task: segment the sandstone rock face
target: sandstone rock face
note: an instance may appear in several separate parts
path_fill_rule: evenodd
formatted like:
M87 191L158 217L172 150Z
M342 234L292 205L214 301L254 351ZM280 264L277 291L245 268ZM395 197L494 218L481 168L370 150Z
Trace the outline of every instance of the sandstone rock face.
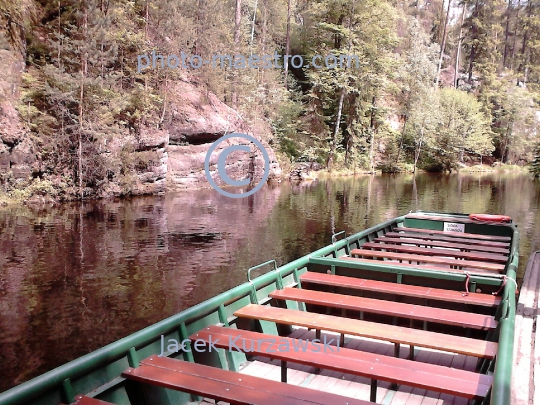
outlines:
M36 158L33 143L29 138L25 136L25 128L21 125L19 115L15 108L16 103L19 97L18 90L22 71L24 67L24 63L21 58L14 53L8 50L0 49L0 173L5 181L7 178L24 179L28 178L36 167Z
M318 171L322 169L322 165L317 162L302 162L304 163L299 163L295 165L289 174L289 180L303 180L311 178L310 172Z
M110 173L105 181L95 190L88 189L84 194L101 197L127 195L157 194L169 190L212 187L205 176L204 165L206 155L211 145L225 134L236 132L248 134L261 141L269 155L270 165L270 180L281 176L281 170L271 147L232 109L220 101L217 96L192 80L184 79L171 84L171 92L161 127L141 127L138 134L127 132L113 135L98 148ZM0 50L0 182L26 179L40 172L40 163L36 148L19 112L15 109L20 97L18 89L24 64L21 58L7 50ZM249 142L236 138L221 143L210 159L210 171L216 183L221 186L225 184L216 171L219 154L226 148L232 145L244 144L250 146L250 152L233 152L226 159L226 172L234 180L249 178L257 185L264 174L265 163L261 151ZM62 173L51 173L48 178L58 183ZM264 132L271 133L269 126Z
M181 81L174 86L171 109L163 127L169 132L169 144L167 148L169 161L168 184L168 189L180 189L206 187L210 186L206 178L204 167L206 155L212 143L226 134L233 133L244 133L250 135L259 140L267 151L270 162L270 180L277 178L282 174L274 152L268 144L253 132L247 123L239 116L237 112L220 101L215 94L206 91L187 81ZM250 153L240 152L234 152L228 155L226 162L226 172L234 180L241 180L247 178L251 178L254 184L258 184L264 173L265 163L261 151L253 144L240 138L233 138L220 143L210 158L210 172L215 182L221 187L226 185L217 172L217 163L220 153L229 146L242 144L250 146Z

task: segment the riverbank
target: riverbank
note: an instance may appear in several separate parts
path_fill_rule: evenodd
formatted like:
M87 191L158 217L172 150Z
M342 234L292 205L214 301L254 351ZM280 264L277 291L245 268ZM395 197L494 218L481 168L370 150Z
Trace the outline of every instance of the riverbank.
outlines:
M497 164L491 166L485 165L475 165L467 167L461 168L459 171L463 173L478 173L476 172L487 173L500 172L504 173L511 172L522 172L524 173L529 172L528 166L523 166L508 164L501 164L497 163Z
M9 192L0 192L0 207L7 207L13 205L33 205L37 206L48 205L52 206L63 203L79 200L75 189L64 184L54 184L49 180L34 179L19 184L19 187L14 188ZM318 170L304 170L301 176L289 177L289 173L284 173L279 177L275 178L271 183L278 183L284 181L290 181L294 182L303 181L325 180L329 179L368 175L379 175L386 174L379 170L372 171L366 170L335 169L331 170L325 168ZM476 165L462 168L456 173L465 174L478 173L482 174L503 173L529 173L528 167L513 165L499 164L494 166L482 165ZM192 191L211 189L210 184L199 182L180 188L175 187L154 193L146 193L141 195L162 195L167 192ZM89 197L84 199L85 201L131 197L135 195L128 192ZM413 174L411 165L403 165L404 171L394 174ZM422 170L417 170L416 174L428 173ZM288 169L293 170L291 165Z

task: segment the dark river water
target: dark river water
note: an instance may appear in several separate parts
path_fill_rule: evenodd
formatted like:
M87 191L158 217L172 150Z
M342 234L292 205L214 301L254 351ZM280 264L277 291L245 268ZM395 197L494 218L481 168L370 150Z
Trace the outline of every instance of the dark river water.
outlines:
M464 175L420 174L352 177L297 185L286 183L265 187L252 197L231 200L210 189L161 196L72 204L41 210L21 206L0 210L0 392L169 316L245 281L247 267L275 258L280 265L330 243L332 233L343 230L350 234L412 210L476 213L499 213L509 215L518 223L521 234L521 274L531 251L540 249L540 183L523 174L479 174Z

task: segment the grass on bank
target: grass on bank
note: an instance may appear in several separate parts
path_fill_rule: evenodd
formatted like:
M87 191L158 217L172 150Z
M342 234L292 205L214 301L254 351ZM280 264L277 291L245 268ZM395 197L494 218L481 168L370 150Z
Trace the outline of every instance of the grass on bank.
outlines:
M467 167L461 168L459 171L463 173L488 172L529 172L528 166L521 166L513 164L500 164L498 163L492 166L486 165L475 165Z

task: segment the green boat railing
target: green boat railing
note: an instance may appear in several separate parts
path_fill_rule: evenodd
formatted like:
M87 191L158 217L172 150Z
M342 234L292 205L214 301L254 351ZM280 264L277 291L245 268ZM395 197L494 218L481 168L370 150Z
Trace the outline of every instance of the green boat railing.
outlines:
M507 274L507 281L504 287L503 304L506 310L499 321L501 325L498 350L496 359L491 398L491 405L509 405L511 400L511 379L514 362L513 356L514 348L514 337L516 302L516 291L517 287L516 278L519 259L518 249L519 243L519 234L517 230L514 231L511 248L511 259Z
M133 367L136 367L138 351L156 342L159 337L180 330L186 331L186 325L196 321L212 313L222 311L224 303L234 302L249 296L252 301L257 300L257 291L273 283L280 284L285 277L292 276L298 283L298 272L311 264L339 265L338 251L350 251L350 246L360 240L366 240L374 234L378 235L385 230L404 222L405 216L399 216L340 240L336 240L337 234L333 235L331 244L280 267L272 260L250 268L247 272L248 281L242 284L128 336L103 347L0 394L0 405L19 405L28 403L46 394L49 398L59 396L67 403L74 402L74 391L72 381L85 377L105 366L123 359ZM508 309L503 316L497 358L491 400L491 405L508 405L510 394L510 375L512 366L513 341L515 309L515 283L507 282L504 288L504 299L508 304ZM408 274L424 277L435 277L420 269L402 268L398 271L387 265L377 265L369 266L363 265L363 269L399 273ZM512 260L507 275L509 280L515 280L518 261L517 247L519 242L518 233L515 227L511 253ZM274 269L251 280L251 271L269 264L274 264ZM477 276L475 282L493 285L500 284L500 278ZM465 281L465 275L454 273L440 273L437 277L458 281ZM354 267L355 263L350 262L346 266Z

